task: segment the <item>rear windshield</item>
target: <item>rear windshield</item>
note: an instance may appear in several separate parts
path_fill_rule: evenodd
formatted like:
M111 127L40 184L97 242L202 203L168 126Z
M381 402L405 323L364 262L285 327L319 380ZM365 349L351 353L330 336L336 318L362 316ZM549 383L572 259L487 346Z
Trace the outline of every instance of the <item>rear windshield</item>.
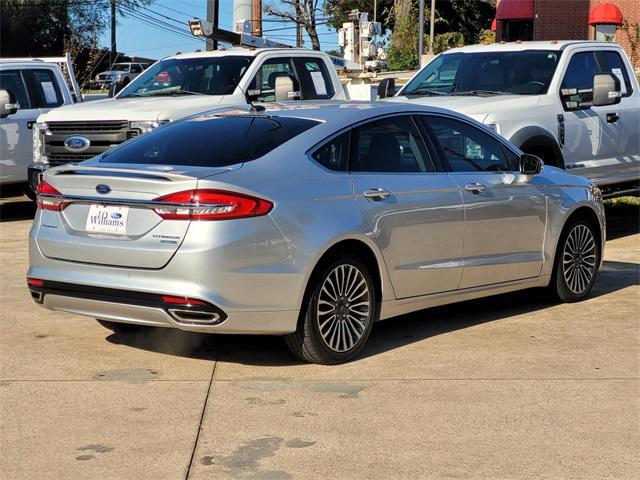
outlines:
M250 161L261 157L303 132L320 123L312 120L288 117L199 115L166 126L146 134L102 155L101 162L112 163L150 164L206 167L220 167Z

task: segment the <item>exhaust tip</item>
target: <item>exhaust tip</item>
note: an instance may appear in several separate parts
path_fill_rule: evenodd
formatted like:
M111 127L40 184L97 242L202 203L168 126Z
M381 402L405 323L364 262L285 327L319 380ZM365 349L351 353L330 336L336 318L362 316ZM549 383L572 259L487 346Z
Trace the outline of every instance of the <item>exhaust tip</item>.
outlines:
M219 314L215 312L200 311L194 310L168 309L169 314L172 316L176 323L187 326L200 325L214 326L223 323L225 319Z

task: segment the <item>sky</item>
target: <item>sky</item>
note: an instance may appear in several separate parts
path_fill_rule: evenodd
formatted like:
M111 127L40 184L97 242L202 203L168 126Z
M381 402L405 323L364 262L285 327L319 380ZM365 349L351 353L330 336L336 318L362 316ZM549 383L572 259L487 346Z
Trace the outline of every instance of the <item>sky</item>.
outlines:
M156 0L150 6L139 9L136 13L118 18L116 43L118 51L127 55L157 59L174 54L178 51L185 52L192 51L199 48L204 50L204 41L190 35L186 21L191 18L199 18L206 19L206 8L207 0ZM290 22L283 22L276 19L263 16L263 24L264 36L285 43L295 45L295 25ZM322 50L337 49L337 32L328 29L325 24L318 27ZM231 30L233 0L220 0L219 27ZM102 47L110 47L110 30L106 29L99 40ZM305 46L311 45L305 33ZM179 29L184 34L174 31ZM161 27L159 22L165 22ZM170 24L173 28L167 29ZM269 28L275 31L268 32Z

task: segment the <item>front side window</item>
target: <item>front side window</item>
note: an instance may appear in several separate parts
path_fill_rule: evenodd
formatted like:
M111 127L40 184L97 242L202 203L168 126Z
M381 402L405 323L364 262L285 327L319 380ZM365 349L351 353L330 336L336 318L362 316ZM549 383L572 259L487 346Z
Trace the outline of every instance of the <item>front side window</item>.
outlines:
M228 56L224 57L203 57L184 59L169 59L160 61L139 75L119 94L118 98L156 96L170 96L199 94L210 95L231 95L252 61L252 57L240 56Z
M495 139L479 129L460 121L442 117L432 117L424 116L420 119L430 128L443 151L452 172L479 172L514 171L513 166L509 162L500 143Z
M338 171L347 171L350 145L350 133L346 132L331 140L320 147L312 154L312 158L325 167L331 170Z
M547 50L526 50L528 51L506 52L452 53L440 55L425 67L405 88L401 94L406 95L455 95L476 93L487 94L496 94L542 95L547 92L562 52Z
M221 167L251 161L261 157L310 128L318 124L318 121L289 117L211 114L202 114L179 121L150 132L103 154L101 161L109 163L176 165L200 167Z
M351 165L351 171L376 172L433 172L434 168L430 155L424 144L421 136L411 118L407 116L379 119L354 129L357 141L357 149Z
M570 109L588 106L593 101L593 78L599 71L594 54L593 52L578 52L572 56L561 85L561 94L566 107Z
M284 76L296 79L294 69L290 58L277 58L275 59L269 59L264 62L254 77L249 87L249 94L259 102L271 102L275 101L275 90L276 78Z
M0 89L7 90L15 96L15 100L19 105L21 109L27 109L31 108L25 86L21 74L19 70L5 70L0 72Z
M40 108L53 108L61 105L65 102L61 92L56 78L51 70L43 69L31 69L26 71L27 81L33 93L34 103Z

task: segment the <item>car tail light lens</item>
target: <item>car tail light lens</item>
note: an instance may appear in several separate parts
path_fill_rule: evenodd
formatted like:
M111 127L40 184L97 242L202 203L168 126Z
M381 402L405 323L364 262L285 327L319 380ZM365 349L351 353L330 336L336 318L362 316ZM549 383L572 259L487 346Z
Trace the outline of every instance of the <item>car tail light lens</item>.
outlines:
M177 220L215 220L234 219L261 216L270 212L274 204L266 200L242 194L227 191L203 189L184 191L175 193L156 198L155 201L169 204L154 208L155 212L164 219Z
M40 287L44 286L44 280L32 278L27 278L27 282L28 286L35 287Z
M165 303L167 303L185 306L200 305L206 305L206 303L200 300L188 298L189 297L179 297L175 296L163 295L162 298Z
M47 182L43 180L38 184L37 191L37 206L44 210L61 211L64 205L63 198L52 198L42 196L44 195L63 195L59 191Z

